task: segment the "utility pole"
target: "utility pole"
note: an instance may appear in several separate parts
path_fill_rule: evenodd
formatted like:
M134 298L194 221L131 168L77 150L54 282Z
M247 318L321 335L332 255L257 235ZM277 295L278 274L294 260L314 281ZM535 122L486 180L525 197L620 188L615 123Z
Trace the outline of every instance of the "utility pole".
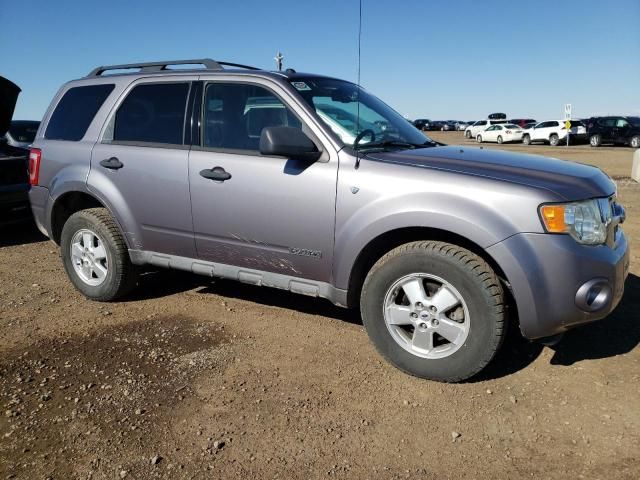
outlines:
M276 62L277 70L280 71L282 70L282 65L284 58L284 57L280 51L279 50L277 54L274 58L274 59Z

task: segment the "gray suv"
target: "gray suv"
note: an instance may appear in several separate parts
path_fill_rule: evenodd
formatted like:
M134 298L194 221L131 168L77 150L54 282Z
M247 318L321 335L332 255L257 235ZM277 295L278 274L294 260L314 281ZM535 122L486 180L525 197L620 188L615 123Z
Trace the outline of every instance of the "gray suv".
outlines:
M606 317L620 301L629 265L627 242L621 226L625 211L616 201L616 185L598 168L570 162L492 150L445 145L434 142L379 99L351 82L293 71L273 72L206 59L98 67L85 77L65 84L57 93L45 115L30 154L31 207L40 230L60 246L63 264L73 285L91 300L109 301L122 297L136 285L137 275L143 266L167 267L320 297L343 307L359 307L368 335L380 353L395 366L415 376L449 382L467 380L486 366L501 345L508 322L517 325L527 339L554 337L574 326Z

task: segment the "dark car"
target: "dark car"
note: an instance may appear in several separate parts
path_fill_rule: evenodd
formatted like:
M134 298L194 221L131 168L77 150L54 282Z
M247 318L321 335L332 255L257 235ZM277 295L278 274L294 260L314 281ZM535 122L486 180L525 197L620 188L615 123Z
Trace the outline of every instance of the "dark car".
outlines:
M593 117L588 120L587 125L587 129L590 145L593 147L597 147L603 144L628 145L634 148L640 148L640 117L620 116L608 116L604 117Z
M16 102L21 89L12 82L0 76L0 224L24 219L30 217L30 212L28 196L29 184L27 159L29 154L27 150L9 144L9 140L5 134L9 131Z
M527 124L529 124L533 123L533 124L537 123L537 121L533 119L522 118L520 119L513 119L509 120L509 123L515 124L522 128L526 128Z
M40 124L40 121L22 120L12 120L8 130L4 136L8 145L19 148L28 149L33 142Z
M418 119L414 121L413 120L413 125L420 130L429 130L430 126L431 120L427 119Z

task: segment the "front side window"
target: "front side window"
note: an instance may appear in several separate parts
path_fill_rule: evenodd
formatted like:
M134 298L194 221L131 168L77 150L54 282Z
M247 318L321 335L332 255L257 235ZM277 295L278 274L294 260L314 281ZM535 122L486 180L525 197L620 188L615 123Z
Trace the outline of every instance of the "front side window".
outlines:
M620 118L616 120L616 127L619 128L625 128L629 126L629 124L625 119L621 118Z
M184 121L189 87L189 83L156 83L142 84L133 88L120 106L115 116L113 135L113 142L154 143L176 145L183 145L184 127Z
M383 102L354 84L344 81L319 77L291 79L291 84L310 107L314 109L321 121L337 135L345 145L356 148L381 148L392 147L408 148L434 143L399 114Z
M51 116L45 132L45 138L53 140L78 141L83 138L96 113L114 88L115 84L98 84L69 88L62 97Z
M263 87L255 85L234 83L211 83L206 86L203 109L202 135L204 147L237 150L258 151L261 133L265 127L286 126L301 129L303 124L284 103L275 94Z

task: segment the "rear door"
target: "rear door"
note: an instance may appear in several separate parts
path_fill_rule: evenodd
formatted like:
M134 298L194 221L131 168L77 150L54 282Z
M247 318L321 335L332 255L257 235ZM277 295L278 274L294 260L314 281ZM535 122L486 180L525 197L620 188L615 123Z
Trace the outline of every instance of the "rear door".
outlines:
M616 143L621 144L627 143L631 126L629 122L623 117L617 117L615 121L613 129L613 136L612 140Z
M212 262L328 282L330 278L332 265L338 159L335 151L326 149L318 138L322 131L305 122L306 113L295 105L282 87L263 80L223 79L205 82L203 89L200 146L194 146L190 154L190 181L195 237L198 257ZM306 162L280 157L262 156L259 151L260 134L266 126L287 126L303 129L324 152L322 161ZM230 177L222 182L203 177L201 172L215 168L226 171Z
M181 77L164 77L162 81L143 79L130 86L122 95L119 103L112 112L103 133L103 138L93 149L88 185L108 199L120 221L132 248L189 257L195 256L188 178L188 165L189 139L185 139L185 126L186 110L192 79Z

